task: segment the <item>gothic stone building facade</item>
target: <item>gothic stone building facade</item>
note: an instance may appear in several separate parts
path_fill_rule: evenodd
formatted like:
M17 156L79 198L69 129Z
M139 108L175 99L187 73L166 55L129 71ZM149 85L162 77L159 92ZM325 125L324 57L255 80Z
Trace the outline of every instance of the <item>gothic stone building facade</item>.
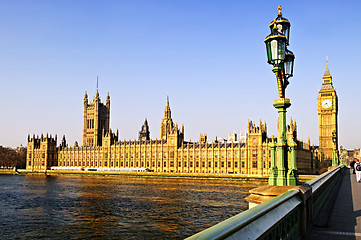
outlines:
M272 139L267 136L267 124L260 122L258 126L252 122L248 122L246 141L217 141L207 142L207 135L200 135L200 142L188 142L184 140L184 125L180 128L172 120L168 96L160 129L160 139L152 140L150 138L148 123L146 119L140 131L138 141L120 141L118 130L115 134L109 127L110 97L108 92L105 106L101 101L98 92L92 102L88 104L88 96L85 92L83 114L83 143L80 147L76 141L72 148L67 145L64 137L61 144L57 147L57 136L28 137L27 160L27 171L43 171L48 169L52 166L69 167L100 168L146 168L153 172L208 174L236 174L252 176L268 176L271 162L269 144ZM311 147L309 143L297 141L297 130L296 123L292 119L287 129L288 138L294 139L297 143L296 162L299 173L314 173L314 161Z

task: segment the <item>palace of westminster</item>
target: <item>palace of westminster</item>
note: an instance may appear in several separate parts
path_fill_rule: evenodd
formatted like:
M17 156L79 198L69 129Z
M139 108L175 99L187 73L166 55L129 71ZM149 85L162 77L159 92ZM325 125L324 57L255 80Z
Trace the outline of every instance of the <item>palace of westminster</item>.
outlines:
M249 120L245 136L239 142L234 136L227 140L207 142L207 135L200 135L200 142L188 142L184 140L184 125L180 128L173 122L168 96L160 129L160 138L155 140L150 139L150 134L147 120L146 119L139 133L139 139L135 141L125 141L119 140L118 130L115 134L110 128L110 97L108 92L105 104L103 104L97 91L93 101L89 102L87 93L85 92L83 110L83 124L82 147L76 141L73 147L69 147L64 136L59 146L57 146L57 136L45 135L28 137L26 169L30 171L44 171L49 169L53 166L75 168L81 168L145 169L156 172L199 174L234 174L252 176L268 176L271 164L270 149L271 138L267 136L267 124L261 122L257 125ZM296 163L299 174L310 174L319 173L321 169L330 166L335 146L332 140L332 132L337 130L338 101L335 89L332 84L332 77L329 71L327 61L322 83L317 100L318 108L319 146L310 145L310 141L304 142L297 140L297 123L291 119L290 123L287 127L287 138L292 139L297 143L296 154Z

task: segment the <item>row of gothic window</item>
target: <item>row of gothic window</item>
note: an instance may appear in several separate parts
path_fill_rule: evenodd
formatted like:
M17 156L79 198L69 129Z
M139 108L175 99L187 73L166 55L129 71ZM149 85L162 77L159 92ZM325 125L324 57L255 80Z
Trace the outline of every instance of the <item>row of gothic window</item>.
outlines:
M125 158L127 159L130 155L130 158L134 158L134 153L131 154L125 153ZM252 153L252 157L255 158L257 157L257 150L253 150ZM60 158L63 158L71 156L69 154L67 155L60 155ZM170 152L170 158L174 158L174 152ZM223 158L225 157L225 153L223 151L221 154L221 158ZM93 155L88 154L87 156L83 156L88 158L92 157L93 159ZM232 155L230 151L228 154L228 158L232 158ZM160 151L158 154L158 158L161 158L162 154ZM167 158L167 153L163 153L163 158ZM246 157L245 156L245 152L243 150L242 154L242 158ZM203 151L202 156L202 158L206 158L206 155ZM238 157L238 153L236 152L235 151L234 157L236 158ZM108 158L108 154L106 152L104 155L104 158ZM210 152L208 155L208 158L212 158L212 154ZM139 158L139 153L137 153L135 154L136 158ZM96 155L97 159L98 157L102 158L102 154L98 155ZM146 156L148 159L150 156L150 154L148 152ZM183 154L183 158L187 158L187 154ZM191 159L193 158L193 154L188 155ZM143 154L142 152L141 157L144 158L145 156L144 152ZM195 158L199 158L199 156L196 152ZM216 154L215 153L214 158L218 158L218 154ZM152 157L155 158L155 153L153 153ZM264 150L264 157L266 157L266 153ZM112 158L114 159L114 154L112 154ZM116 155L117 159L119 156L117 153ZM121 158L123 158L123 154L121 154ZM270 153L269 151L269 155L270 157ZM78 155L75 156L78 157ZM180 156L179 156L180 158L182 157Z
M144 162L125 162L121 161L120 163L111 161L109 165L112 167L151 167L155 168L157 166L158 168L162 167L167 167L167 163L165 160L162 165L162 161L154 162L156 161L148 162L150 161ZM200 162L198 161L194 162L190 162L184 161L182 166L182 162L178 160L178 167L190 167L190 168L197 167L195 168L202 167L207 167L212 168L212 163L215 168L219 168L218 162L208 162L208 167L205 161ZM61 161L59 165L62 166L85 166L98 167L98 161L74 161L76 162L70 161ZM258 168L258 161L252 161L252 168ZM221 169L222 168L226 167L226 162L222 161L221 160L220 165ZM239 162L235 161L233 165L234 169L239 167ZM228 160L227 164L227 168L232 168L232 162ZM175 162L170 160L169 167L175 167ZM246 165L243 160L240 166L245 169ZM104 161L103 166L108 168L108 162ZM264 168L268 167L267 166L267 162L264 162ZM103 164L100 162L99 165L100 166ZM269 161L269 167L269 168L271 164Z

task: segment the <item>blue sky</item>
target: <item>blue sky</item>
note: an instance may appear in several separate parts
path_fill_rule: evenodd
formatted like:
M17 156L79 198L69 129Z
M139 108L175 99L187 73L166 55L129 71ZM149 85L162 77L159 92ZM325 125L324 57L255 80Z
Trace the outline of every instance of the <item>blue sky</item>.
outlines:
M209 140L214 140L216 136L226 138L230 131L245 131L248 120L267 122L269 136L276 135L277 111L272 105L277 95L277 87L275 77L266 61L264 39L269 33L269 24L277 15L277 6L281 4L283 16L291 21L290 47L296 57L293 77L286 93L292 104L288 111L287 119L294 118L297 122L299 139L305 141L310 137L312 143L318 145L317 95L321 85L327 55L329 59L329 67L339 99L339 144L347 148L360 148L361 127L359 123L361 118L360 102L361 77L359 73L361 49L360 45L361 1L230 1L201 0L165 1L140 0L124 1L96 1L36 0L30 1L0 0L0 60L1 80L0 97L2 104L0 127L0 145L14 147L21 144L26 145L27 135L46 133L65 135L71 146L76 140L81 144L82 128L82 106L84 93L87 89L89 97L93 98L96 91L96 75L99 74L99 92L104 102L108 90L111 97L111 129L119 129L121 140L136 139L144 118L148 119L152 138L159 138L160 127L167 96L169 94L173 120L180 125L185 124L185 140L199 140L200 133L207 133Z

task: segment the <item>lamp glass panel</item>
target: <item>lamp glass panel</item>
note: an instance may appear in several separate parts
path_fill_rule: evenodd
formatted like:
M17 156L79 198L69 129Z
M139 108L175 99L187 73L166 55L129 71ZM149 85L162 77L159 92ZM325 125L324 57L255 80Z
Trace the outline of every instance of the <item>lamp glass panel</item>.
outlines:
M286 38L287 39L287 43L289 43L289 39L290 25L286 23L282 22L278 23L277 24L277 30L278 32L283 34Z
M276 63L277 65L278 60L277 62L278 58L278 41L276 40L271 40L270 45L271 45L272 61Z
M286 38L289 45L289 38L290 28L288 27L289 28L285 28L284 34L286 37Z
M277 57L276 64L280 64L285 58L285 42L283 40L279 39L278 42Z
M269 41L267 42L266 43L266 47L267 55L268 63L273 63L272 58L271 45Z
M284 68L286 77L290 76L290 62L285 61L284 64Z
M292 77L293 75L293 61L292 57L286 57L286 59L284 63L284 65L285 73L286 77Z

